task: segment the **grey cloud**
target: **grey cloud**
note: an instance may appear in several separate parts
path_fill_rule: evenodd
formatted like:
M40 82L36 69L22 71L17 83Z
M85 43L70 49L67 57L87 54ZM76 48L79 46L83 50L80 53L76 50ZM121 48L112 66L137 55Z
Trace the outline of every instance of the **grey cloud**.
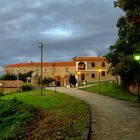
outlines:
M65 61L70 59L75 56L87 56L91 55L96 56L99 54L104 54L107 50L110 44L113 44L117 38L117 33L116 24L117 20L123 13L118 9L114 8L113 3L114 0L56 0L6 0L0 0L0 20L1 18L0 27L0 66L2 66L11 63L35 61L40 61L40 51L38 47L38 42L42 41L46 45L44 48L44 61Z

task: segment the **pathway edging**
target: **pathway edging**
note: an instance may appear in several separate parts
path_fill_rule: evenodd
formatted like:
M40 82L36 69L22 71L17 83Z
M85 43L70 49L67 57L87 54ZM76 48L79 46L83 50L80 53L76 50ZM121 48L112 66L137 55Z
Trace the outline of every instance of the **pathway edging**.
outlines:
M89 140L90 138L91 124L91 111L89 105L87 104L88 107L87 108L86 123L86 125L85 130L82 137L82 140Z

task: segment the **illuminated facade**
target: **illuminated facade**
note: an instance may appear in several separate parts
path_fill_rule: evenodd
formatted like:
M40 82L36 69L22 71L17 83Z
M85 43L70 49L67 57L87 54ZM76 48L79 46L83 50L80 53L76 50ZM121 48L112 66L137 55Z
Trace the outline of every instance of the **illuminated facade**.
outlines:
M97 82L99 79L99 70L100 68L101 81L105 81L114 80L114 77L107 72L109 65L104 57L74 57L76 58L72 58L72 60L68 62L44 62L43 65L43 77L50 77L54 78L57 82L57 86L65 86L69 85L69 76L70 74L75 75L76 78L78 82L84 83L87 82ZM4 73L7 74L17 74L17 72L20 73L25 73L29 71L33 71L32 79L36 79L39 77L41 69L40 63L36 63L30 62L32 63L24 63L12 64L4 66Z

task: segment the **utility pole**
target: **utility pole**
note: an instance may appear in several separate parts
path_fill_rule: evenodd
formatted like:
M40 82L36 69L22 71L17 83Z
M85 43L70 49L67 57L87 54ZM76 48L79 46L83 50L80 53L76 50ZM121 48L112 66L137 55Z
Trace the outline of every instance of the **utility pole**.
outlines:
M42 83L43 77L43 49L44 45L41 41L39 44L40 44L39 48L41 49L41 57L40 70L41 70L40 77L40 90L42 96L42 91L43 87Z

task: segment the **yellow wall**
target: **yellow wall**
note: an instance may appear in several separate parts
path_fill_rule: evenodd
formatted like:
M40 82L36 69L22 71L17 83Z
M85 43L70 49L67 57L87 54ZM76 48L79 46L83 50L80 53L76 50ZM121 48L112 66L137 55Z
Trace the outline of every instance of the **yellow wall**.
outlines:
M77 80L81 80L81 74L84 74L85 76L85 80L83 81L91 82L95 82L99 81L99 74L98 70L101 69L103 71L105 71L105 76L102 76L101 72L100 75L100 80L103 81L115 80L115 77L114 77L107 72L109 67L109 64L105 61L81 61L84 62L86 66L86 69L84 70L78 70L78 64L80 61L76 61L76 65L74 66L43 66L43 77L50 77L54 78L61 77L59 81L61 82L61 85L66 85L66 83L68 83L68 77L67 75L71 74L70 73L76 76ZM17 75L17 71L18 69L18 73L25 73L29 71L34 71L39 77L40 73L40 66L34 67L36 66L24 67L12 67L8 66L10 67L4 67L4 69L5 75L8 71L10 74L14 74ZM102 67L102 62L105 62L105 67ZM92 62L96 63L95 64L95 67L92 67ZM92 73L96 74L95 75L95 78L92 78ZM77 74L77 72L80 72L80 75Z

